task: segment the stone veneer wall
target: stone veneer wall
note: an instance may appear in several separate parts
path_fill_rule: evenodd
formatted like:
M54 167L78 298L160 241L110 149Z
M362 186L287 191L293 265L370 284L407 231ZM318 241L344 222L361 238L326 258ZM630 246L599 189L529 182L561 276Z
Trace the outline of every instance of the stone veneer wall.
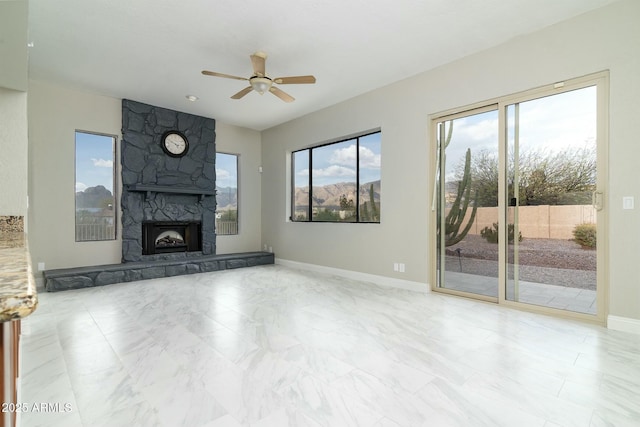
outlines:
M173 190L202 190L210 192L215 191L215 120L153 106L125 99L122 103L123 134L121 148L122 181L123 187L121 200L122 218L122 262L176 259L215 254L216 239L215 232L215 195L202 196L191 194L131 191L134 185L153 185L169 187ZM142 255L142 222L147 220L160 221L202 221L202 251L151 255ZM180 158L174 158L166 155L160 146L162 134L169 130L178 130L188 138L189 146L188 154Z

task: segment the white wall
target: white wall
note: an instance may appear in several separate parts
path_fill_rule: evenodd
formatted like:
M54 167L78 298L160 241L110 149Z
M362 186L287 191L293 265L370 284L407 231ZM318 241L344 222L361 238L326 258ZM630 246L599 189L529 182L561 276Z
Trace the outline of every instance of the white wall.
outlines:
M30 197L29 220L29 242L33 265L43 261L48 269L120 263L122 254L119 223L117 240L97 242L75 242L75 129L115 135L118 139L117 168L116 172L118 193L116 197L119 205L121 183L120 179L121 105L121 100L82 92L70 88L31 81L29 86L28 105L29 129L29 185ZM240 191L240 234L236 236L219 236L217 240L217 253L227 253L253 251L259 250L261 233L260 210L261 203L259 166L261 161L260 136L258 132L216 122L217 149L240 155ZM21 171L26 177L26 159Z
M0 87L8 88L25 92L27 91L28 52L28 0L4 0L0 2L0 59Z
M220 235L216 237L216 253L223 254L260 250L261 236L261 221L260 217L261 195L261 175L258 170L261 163L261 140L260 133L256 131L216 122L216 151L239 155L238 177L239 183L238 199L239 213L239 233L235 235Z
M609 191L607 196L609 211L609 314L640 320L640 218L636 211L622 211L622 195L638 197L637 165L640 154L636 121L640 96L640 57L638 49L640 38L640 1L627 0L508 42L502 45L350 100L263 132L263 200L270 202L263 205L262 241L273 246L277 258L426 283L429 278L427 248L428 237L429 179L429 115L603 70L610 70L610 106ZM287 221L289 174L287 159L292 150L376 127L382 128L382 161L381 224L325 224L292 223ZM393 273L393 262L405 262L407 273ZM422 43L434 43L438 40L416 40L415 49Z
M116 263L120 263L122 254L119 223L117 241L75 242L75 130L81 130L116 135L119 148L121 136L121 100L102 96L93 95L59 86L53 86L31 81L29 85L28 105L29 125L29 191L30 197L29 220L29 244L33 265L43 261L47 269ZM116 188L120 188L120 182L118 178ZM120 164L118 151L116 163ZM116 197L119 205L119 191Z
M27 177L28 141L27 116L27 93L0 87L0 139L0 215L27 216Z

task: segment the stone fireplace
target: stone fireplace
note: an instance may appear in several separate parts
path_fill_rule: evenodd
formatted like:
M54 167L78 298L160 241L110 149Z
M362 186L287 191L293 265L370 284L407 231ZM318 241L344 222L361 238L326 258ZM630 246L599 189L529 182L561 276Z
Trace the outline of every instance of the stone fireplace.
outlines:
M216 175L215 166L215 120L165 109L129 100L122 100L123 137L121 143L122 190L121 204L122 234L122 264L117 264L44 271L46 291L57 291L197 273L270 264L274 264L274 254L265 252L248 252L216 255L215 214L216 205L215 194ZM188 151L183 155L163 151L161 144L162 135L168 131L181 134L188 139Z
M123 244L122 253L123 262L176 259L215 254L215 120L153 106L129 100L122 100L123 133L121 155L123 188L121 201L123 230L122 235ZM175 234L190 235L184 244L173 243L169 246L157 248L148 241L159 229L147 230L146 224L153 223L182 224L187 223L196 224L174 232L168 240L175 238ZM164 152L161 146L161 136L168 131L177 131L187 137L189 148L187 154L181 157L173 157Z

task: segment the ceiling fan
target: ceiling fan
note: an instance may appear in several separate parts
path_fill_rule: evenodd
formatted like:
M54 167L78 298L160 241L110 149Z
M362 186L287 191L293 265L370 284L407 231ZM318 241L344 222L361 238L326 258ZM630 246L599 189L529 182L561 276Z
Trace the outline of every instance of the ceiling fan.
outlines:
M240 99L253 90L254 90L262 95L266 92L270 92L285 102L293 102L294 98L274 85L275 84L312 84L317 81L313 75L270 78L265 71L265 62L267 55L263 52L256 52L250 56L253 68L253 73L251 77L247 78L205 70L201 71L203 75L249 81L250 85L232 96L231 99Z

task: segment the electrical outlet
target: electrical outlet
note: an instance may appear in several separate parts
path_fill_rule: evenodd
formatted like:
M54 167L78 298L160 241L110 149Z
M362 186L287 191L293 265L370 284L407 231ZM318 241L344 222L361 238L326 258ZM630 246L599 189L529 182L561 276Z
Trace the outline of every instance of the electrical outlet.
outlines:
M399 272L399 267L398 263L394 262L393 266L393 270L397 272L398 270Z
M38 266L37 264L38 271L44 271L45 269L45 263L43 262L38 262Z
M267 244L264 244L263 246L263 250L266 251L267 251Z
M404 273L405 271L405 264L403 263L399 263L399 272Z
M272 253L273 253L273 247L271 246L269 246L269 252Z

